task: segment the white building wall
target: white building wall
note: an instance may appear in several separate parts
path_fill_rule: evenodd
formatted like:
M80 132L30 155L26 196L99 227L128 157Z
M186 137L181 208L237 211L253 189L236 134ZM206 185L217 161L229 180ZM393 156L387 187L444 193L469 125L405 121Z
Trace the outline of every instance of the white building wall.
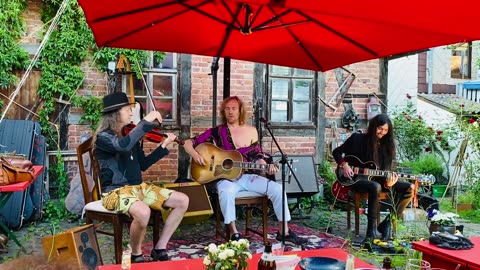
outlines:
M391 112L403 107L407 106L407 94L413 96L412 100L416 100L418 81L418 55L412 55L388 61L388 97L387 101L388 111Z

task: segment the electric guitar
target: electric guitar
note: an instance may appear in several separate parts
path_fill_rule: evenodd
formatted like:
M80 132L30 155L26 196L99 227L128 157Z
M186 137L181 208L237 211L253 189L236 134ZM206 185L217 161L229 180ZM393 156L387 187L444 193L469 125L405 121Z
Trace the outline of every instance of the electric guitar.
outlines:
M194 149L205 159L205 166L200 165L193 161L191 163L191 174L193 179L200 184L205 184L218 179L223 179L234 180L240 176L245 169L262 170L267 170L270 164L260 164L249 162L244 162L242 154L235 150L223 150L210 143L202 143Z
M331 189L332 193L337 200L345 202L349 202L349 194L350 186L362 179L368 178L369 181L374 177L387 177L393 173L392 171L377 170L377 166L373 161L363 162L354 155L344 156L344 161L348 162L349 166L353 171L354 175L351 179L344 176L344 172L343 167L337 166L336 172L337 180L333 184ZM432 175L418 175L402 173L397 173L399 178L410 181L418 181L422 185L432 185L435 181L435 177Z

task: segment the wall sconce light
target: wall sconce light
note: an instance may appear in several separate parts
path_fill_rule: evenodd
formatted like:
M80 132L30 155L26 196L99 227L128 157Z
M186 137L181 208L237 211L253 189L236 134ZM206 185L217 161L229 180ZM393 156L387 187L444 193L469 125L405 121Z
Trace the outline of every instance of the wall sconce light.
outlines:
M381 113L382 113L381 109L381 105L378 101L376 97L370 97L369 101L367 104L367 120L369 120Z
M117 61L109 61L108 64L106 72L107 72L108 78L107 87L108 85L108 93L111 93L115 92L116 88L116 77L117 73L116 66Z

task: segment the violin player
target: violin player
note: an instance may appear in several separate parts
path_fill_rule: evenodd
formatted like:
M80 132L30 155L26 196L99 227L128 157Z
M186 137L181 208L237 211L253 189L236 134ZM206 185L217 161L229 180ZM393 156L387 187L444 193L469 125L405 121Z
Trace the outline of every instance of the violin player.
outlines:
M116 92L103 97L103 114L94 137L95 152L100 168L102 187L102 205L109 210L115 210L130 216L133 220L130 226L130 244L132 249L131 262L135 263L144 262L141 246L145 236L148 223L152 209L160 211L167 207L172 209L166 220L158 240L151 252L152 261L164 261L169 259L166 248L168 242L180 223L188 207L189 199L184 193L162 188L142 181L142 172L169 153L167 146L176 140L176 135L167 132L159 147L146 156L139 141L152 129L154 120L162 124L162 115L157 111L153 111L148 114L127 134L122 133L122 128L126 125L131 123L132 111L131 104L124 92Z

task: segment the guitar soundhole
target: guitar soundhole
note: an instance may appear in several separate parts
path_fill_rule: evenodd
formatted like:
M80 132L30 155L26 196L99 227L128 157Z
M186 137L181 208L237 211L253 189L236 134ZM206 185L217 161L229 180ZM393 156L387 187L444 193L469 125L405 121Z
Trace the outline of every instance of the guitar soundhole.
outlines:
M233 168L233 161L231 159L227 159L226 160L225 159L223 163L223 167L225 170L229 170Z

